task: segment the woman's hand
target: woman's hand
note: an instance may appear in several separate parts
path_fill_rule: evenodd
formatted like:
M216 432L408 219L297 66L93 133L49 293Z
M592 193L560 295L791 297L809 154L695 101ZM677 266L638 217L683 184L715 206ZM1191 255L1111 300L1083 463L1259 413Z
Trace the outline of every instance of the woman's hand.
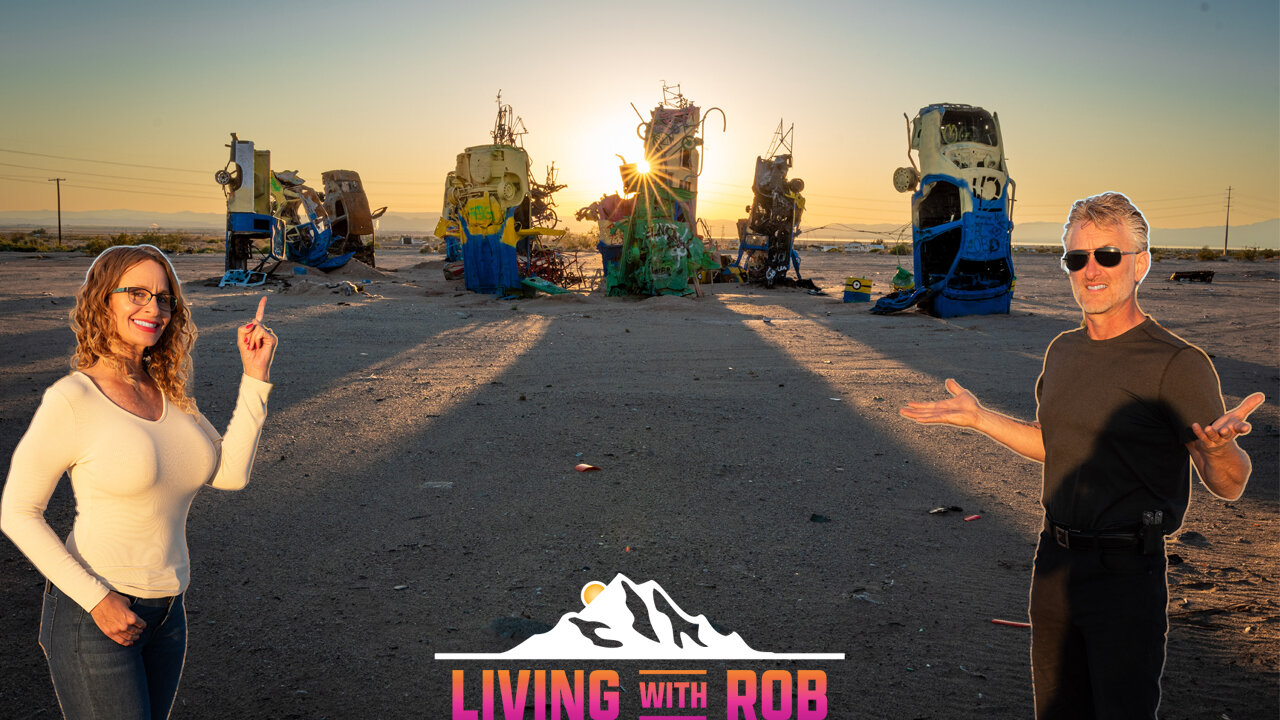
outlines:
M120 594L112 591L92 609L90 614L101 631L108 637L122 646L130 646L139 639L147 623L131 611L129 600Z
M262 324L264 311L267 298L263 296L260 301L255 318L249 323L237 329L237 341L245 374L264 382L269 382L269 373L277 343L277 338L273 332Z

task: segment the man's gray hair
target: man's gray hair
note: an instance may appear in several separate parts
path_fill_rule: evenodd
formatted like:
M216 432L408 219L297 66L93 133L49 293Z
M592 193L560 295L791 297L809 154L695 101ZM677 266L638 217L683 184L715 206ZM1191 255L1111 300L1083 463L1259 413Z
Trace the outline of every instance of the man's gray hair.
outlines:
M1149 226L1142 213L1125 195L1117 192L1105 192L1076 201L1072 207L1065 225L1062 241L1065 248L1067 236L1073 227L1087 222L1101 228L1119 227L1124 230L1140 251L1149 250Z

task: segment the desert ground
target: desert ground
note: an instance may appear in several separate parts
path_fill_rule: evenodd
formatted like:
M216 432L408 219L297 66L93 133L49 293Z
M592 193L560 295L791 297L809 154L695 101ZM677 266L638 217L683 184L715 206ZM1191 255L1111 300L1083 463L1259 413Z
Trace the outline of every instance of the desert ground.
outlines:
M753 670L817 668L827 672L829 718L1031 718L1029 632L990 620L1025 620L1032 556L1040 524L1039 467L970 431L917 425L896 414L907 401L943 398L943 380L952 376L992 407L1027 419L1035 415L1033 388L1046 344L1081 320L1054 254L1016 253L1016 296L1011 314L941 320L913 311L883 317L840 299L845 276L870 276L875 298L886 290L898 258L863 252L804 252L801 271L827 293L726 284L706 286L704 298L606 298L601 291L517 300L474 294L443 275L441 256L395 246L378 251L378 265L296 275L288 266L262 288L218 288L221 255L175 255L200 333L193 390L202 410L219 429L229 420L240 368L233 333L267 294L266 324L280 336L270 408L251 485L241 492L202 491L190 511L189 652L173 718L450 718L450 671L507 666L435 660L434 653L501 652L581 606L579 591L589 580L656 580L689 615L702 614L759 650L847 654L844 661L754 663ZM1280 410L1280 264L1167 260L1156 264L1138 296L1146 312L1214 357L1228 406L1257 390L1268 395L1242 445L1254 459L1253 480L1239 502L1215 499L1196 481L1185 525L1169 542L1170 631L1161 716L1166 720L1276 718L1280 713ZM0 455L6 464L48 385L66 373L73 338L66 319L89 258L70 254L0 253ZM58 708L37 638L42 578L10 542L0 539L0 718L57 718ZM72 527L74 500L64 478L46 515L59 534ZM612 663L623 677L621 718L638 716L635 663ZM1211 284L1168 282L1169 272L1215 269ZM590 669L599 663L547 663L535 667ZM711 663L711 679L735 663Z

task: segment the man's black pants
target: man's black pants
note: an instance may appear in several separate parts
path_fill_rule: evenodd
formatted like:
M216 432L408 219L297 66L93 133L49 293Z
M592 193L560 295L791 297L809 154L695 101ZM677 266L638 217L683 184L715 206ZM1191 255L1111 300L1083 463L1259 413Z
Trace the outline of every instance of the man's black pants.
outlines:
M1144 555L1137 549L1069 549L1059 546L1048 532L1042 532L1036 555L1030 597L1030 616L1032 627L1032 667L1037 720L1103 720L1113 718L1129 720L1155 720L1160 698L1160 679L1164 664L1168 598L1165 554Z

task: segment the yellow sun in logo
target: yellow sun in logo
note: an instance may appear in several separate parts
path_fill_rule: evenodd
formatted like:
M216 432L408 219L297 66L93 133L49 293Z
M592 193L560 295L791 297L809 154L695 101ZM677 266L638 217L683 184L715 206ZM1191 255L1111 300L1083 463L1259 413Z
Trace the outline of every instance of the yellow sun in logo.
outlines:
M607 587L602 583L598 581L591 581L584 586L581 591L581 598L584 606L588 605Z

